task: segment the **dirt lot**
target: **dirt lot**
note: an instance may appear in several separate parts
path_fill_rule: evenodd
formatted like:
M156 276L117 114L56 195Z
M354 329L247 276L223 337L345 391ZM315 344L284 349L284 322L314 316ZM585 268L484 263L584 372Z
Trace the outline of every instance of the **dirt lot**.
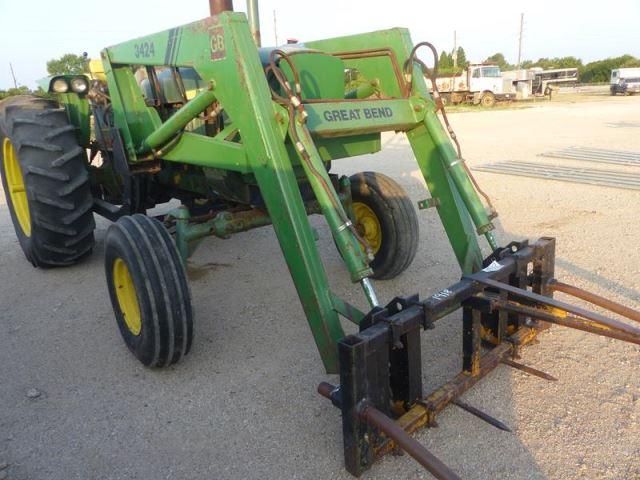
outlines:
M231 241L213 239L204 243L189 265L197 328L193 352L178 366L162 371L145 370L127 351L115 325L104 282L102 259L106 221L98 220L97 243L92 259L73 268L38 271L26 263L13 232L4 199L0 206L0 463L10 465L0 475L13 480L129 479L350 478L343 470L340 413L314 391L320 380L337 381L324 373L272 230L265 228L237 236ZM439 428L420 432L419 439L465 479L640 479L640 347L555 327L524 352L523 361L560 378L555 384L501 366L464 397L465 401L505 421L515 433L501 432L452 405L439 418ZM477 172L477 176L499 209L498 236L501 242L544 235L557 236L559 277L640 309L639 192ZM640 151L640 96L585 102L548 101L524 109L455 113L451 117L471 166L502 160L557 161L536 157L545 150L575 145ZM456 281L460 274L434 210L420 211L421 245L415 262L400 279L375 284L383 300L405 293L430 294ZM425 389L435 388L460 369L460 314L453 314L424 336ZM336 162L341 172L377 169L398 179L416 201L427 197L406 142L401 136L386 136L387 150L376 156ZM325 225L316 217L320 247L334 288L362 307L359 290L351 285ZM430 478L408 456L383 459L364 478ZM28 398L29 389L38 389L38 398ZM633 169L599 164L594 168Z

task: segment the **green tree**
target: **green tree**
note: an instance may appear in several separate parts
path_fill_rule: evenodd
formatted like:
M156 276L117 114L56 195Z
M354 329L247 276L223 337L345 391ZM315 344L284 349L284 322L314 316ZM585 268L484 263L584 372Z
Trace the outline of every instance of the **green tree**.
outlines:
M508 63L503 54L498 52L493 54L484 61L484 63L493 63L497 64L500 68L500 70L512 70L514 66Z
M623 55L618 57L612 57L602 60L591 62L585 65L580 75L580 81L584 83L603 83L609 81L612 69L640 66L640 59L636 58L631 55Z
M47 70L50 75L75 74L81 74L88 71L86 57L70 53L68 53L57 59L52 59L47 62Z
M439 71L448 70L452 68L453 66L453 60L452 55L449 54L444 51L442 51L439 58L438 67Z
M632 58L629 58L622 63L619 67L620 68L629 68L640 67L640 59L634 57L628 56Z
M466 57L466 53L462 47L458 47L457 52L457 64L461 69L465 69L468 65L469 63Z
M498 65L500 69L504 71L513 69L515 67L508 63L505 58L503 54L498 52L491 56L486 59L483 63L494 63Z
M562 57L554 59L557 63L557 68L582 68L583 66L582 60L576 57L572 56L565 56L567 57Z
M569 68L576 68L580 69L583 68L582 60L573 56L565 56L567 57L544 58L540 58L535 62L529 61L525 61L521 63L522 68L540 67L546 70L550 69Z
M438 75L448 75L461 73L462 69L459 62L457 67L453 67L453 55L444 51L443 51L440 56L438 63Z
M0 91L0 100L1 100L8 97L19 95L26 95L30 93L31 93L28 87L24 86L21 86L17 88L11 88L5 91L1 90Z

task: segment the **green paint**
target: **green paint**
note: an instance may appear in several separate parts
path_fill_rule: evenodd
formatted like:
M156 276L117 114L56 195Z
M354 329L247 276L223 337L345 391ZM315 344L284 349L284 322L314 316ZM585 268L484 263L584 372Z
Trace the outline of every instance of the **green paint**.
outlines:
M384 131L406 131L417 161L462 271L468 273L480 268L482 256L476 235L487 233L492 226L462 164L458 162L452 145L434 111L435 107L421 75L415 75L411 85L406 85L402 69L413 46L408 31L400 28L304 43L309 50L293 52L291 59L300 75L302 96L308 116L304 125L298 120L290 127L287 110L273 101L270 88L279 88L265 76L264 62L270 51L256 49L244 13L227 12L204 20L109 47L101 53L116 127L120 130L130 165L142 169L160 154L162 169L151 176L155 187L192 199L227 202L237 210L252 208L248 187L259 188L263 210L241 220L226 212L196 223L185 206L170 213L176 224L176 244L185 261L204 237L212 235L222 236L272 223L326 370L334 374L338 370L336 344L344 335L338 314L358 323L364 314L331 293L307 213L323 213L354 283L371 274L361 247L343 219L352 216L348 179L340 182L340 194L332 187L327 170L333 160L380 151L380 133ZM178 100L173 108L155 108L152 90L135 70L138 66L175 67L191 75L187 89L196 95L185 103L169 76L162 72L162 87ZM88 103L80 98L59 95L85 143L89 141ZM215 119L218 133L205 134L214 122L205 116L215 104L223 114ZM302 155L290 137L291 127L297 134L306 154ZM345 82L345 68L358 79L359 86ZM300 189L311 189L314 198L305 204ZM355 50L368 50L367 58L355 58ZM292 80L292 70L282 62L283 72ZM91 177L102 183L108 175L96 174ZM496 244L490 233L486 235L491 245Z
M37 81L40 88L45 92L56 95L59 102L66 110L70 123L77 128L77 138L80 145L86 148L89 146L91 132L90 117L90 108L89 103L86 98L86 92L78 93L73 92L71 88L71 82L74 78L83 77L88 81L88 77L81 75L58 75L43 78ZM64 93L54 93L52 89L53 81L64 78L69 88L68 92Z
M482 255L473 229L473 225L464 204L442 160L441 154L427 127L423 124L408 132L408 137L432 198L437 199L437 210L457 259L463 273L468 274L481 268L482 260Z
M405 130L414 126L425 118L425 114L430 102L422 99L413 98L408 100L404 99L394 100L376 100L345 102L333 102L308 104L305 108L309 116L307 122L308 127L312 134L322 136L340 136L376 132Z
M80 145L86 148L89 146L91 133L90 114L90 109L89 102L84 98L75 93L67 93L63 94L57 94L61 105L65 107L70 123L77 127L77 138Z
M216 98L212 88L208 88L200 92L190 101L177 111L158 128L155 130L143 141L138 153L144 153L150 150L159 148L164 145L177 135L181 130L214 102Z

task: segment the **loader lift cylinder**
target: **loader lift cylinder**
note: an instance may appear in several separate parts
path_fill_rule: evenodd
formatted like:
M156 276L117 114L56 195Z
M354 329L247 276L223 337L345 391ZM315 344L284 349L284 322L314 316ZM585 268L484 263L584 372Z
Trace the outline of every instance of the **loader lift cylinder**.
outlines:
M144 140L137 153L142 153L162 147L164 145L177 135L179 135L181 130L190 122L211 105L216 99L213 89L213 84L208 88L198 93L196 96L177 111L164 123Z

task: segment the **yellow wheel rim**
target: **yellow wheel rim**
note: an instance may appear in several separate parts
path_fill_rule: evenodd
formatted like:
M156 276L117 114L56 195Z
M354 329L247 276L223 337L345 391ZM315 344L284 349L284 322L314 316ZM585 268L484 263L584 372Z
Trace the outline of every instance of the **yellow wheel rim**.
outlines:
M140 334L142 324L139 305L136 294L135 286L132 277L126 264L121 258L117 258L113 265L113 281L119 306L124 317L125 323L130 332L136 336Z
M5 138L3 144L3 158L5 175L10 198L14 213L25 236L30 237L31 233L31 219L24 180L21 168L14 147L8 138Z
M363 203L359 202L354 202L353 207L356 223L356 228L360 234L368 243L374 255L379 251L382 241L382 230L380 222L376 214L370 207Z

